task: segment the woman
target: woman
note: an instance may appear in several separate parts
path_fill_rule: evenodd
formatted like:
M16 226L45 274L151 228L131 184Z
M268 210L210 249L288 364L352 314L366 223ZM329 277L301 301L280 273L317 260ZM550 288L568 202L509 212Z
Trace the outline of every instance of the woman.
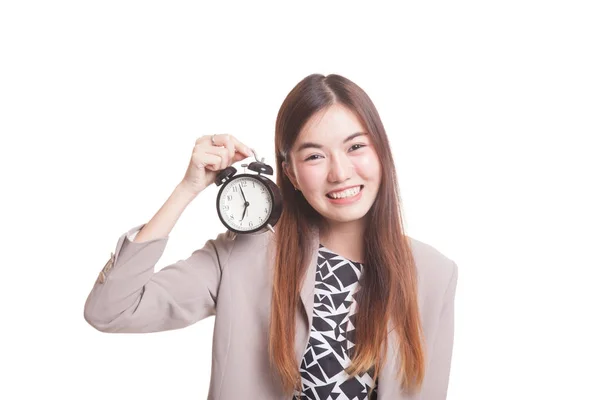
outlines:
M434 248L404 234L395 167L384 127L370 98L358 85L341 76L312 74L300 81L287 96L277 116L275 138L278 183L283 195L284 209L275 230L256 235L231 235L224 231L191 255L154 273L154 268L166 246L169 233L187 205L215 179L216 172L250 156L253 150L231 135L203 136L197 140L186 174L167 201L148 223L137 226L122 235L87 299L84 314L89 323L102 332L152 332L183 328L215 314L213 353L209 399L408 399L446 399L453 344L454 299L457 280L457 265Z

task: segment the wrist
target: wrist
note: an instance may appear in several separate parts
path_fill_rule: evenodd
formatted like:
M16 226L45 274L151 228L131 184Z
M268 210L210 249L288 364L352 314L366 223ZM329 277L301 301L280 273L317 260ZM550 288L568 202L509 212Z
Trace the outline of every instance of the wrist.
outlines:
M194 189L183 183L181 181L176 187L174 191L177 194L181 197L189 199L190 201L194 199L204 188L196 189Z

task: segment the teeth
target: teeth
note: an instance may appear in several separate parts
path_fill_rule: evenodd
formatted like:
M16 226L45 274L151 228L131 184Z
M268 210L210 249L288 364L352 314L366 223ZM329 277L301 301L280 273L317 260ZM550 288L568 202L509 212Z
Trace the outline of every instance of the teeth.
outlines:
M360 186L359 186L339 192L329 194L330 197L337 199L342 198L351 197L357 194L360 190Z

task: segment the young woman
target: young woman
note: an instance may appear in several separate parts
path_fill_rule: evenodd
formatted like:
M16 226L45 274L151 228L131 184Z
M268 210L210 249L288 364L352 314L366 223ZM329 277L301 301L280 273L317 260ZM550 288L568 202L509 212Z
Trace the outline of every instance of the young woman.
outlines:
M454 300L457 281L457 264L429 245L407 236L403 229L400 198L393 159L384 127L372 101L358 85L341 76L312 74L300 81L286 97L278 114L275 135L277 182L283 194L284 209L275 230L255 235L231 235L224 231L186 258L153 272L165 248L170 232L187 205L215 179L216 172L253 154L250 148L231 135L219 134L198 138L186 174L171 196L150 221L124 232L93 287L85 305L84 315L89 324L103 332L152 332L183 328L215 314L212 370L208 399L243 399L417 399L434 400L446 398L454 335Z

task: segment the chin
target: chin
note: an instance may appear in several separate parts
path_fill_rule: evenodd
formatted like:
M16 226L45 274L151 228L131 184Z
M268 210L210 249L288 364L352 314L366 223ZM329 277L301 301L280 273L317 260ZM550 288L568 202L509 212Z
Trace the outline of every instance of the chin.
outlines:
M361 209L359 210L355 210L352 212L331 212L331 210L317 210L320 214L328 220L341 223L352 222L363 218L368 214L369 209Z

